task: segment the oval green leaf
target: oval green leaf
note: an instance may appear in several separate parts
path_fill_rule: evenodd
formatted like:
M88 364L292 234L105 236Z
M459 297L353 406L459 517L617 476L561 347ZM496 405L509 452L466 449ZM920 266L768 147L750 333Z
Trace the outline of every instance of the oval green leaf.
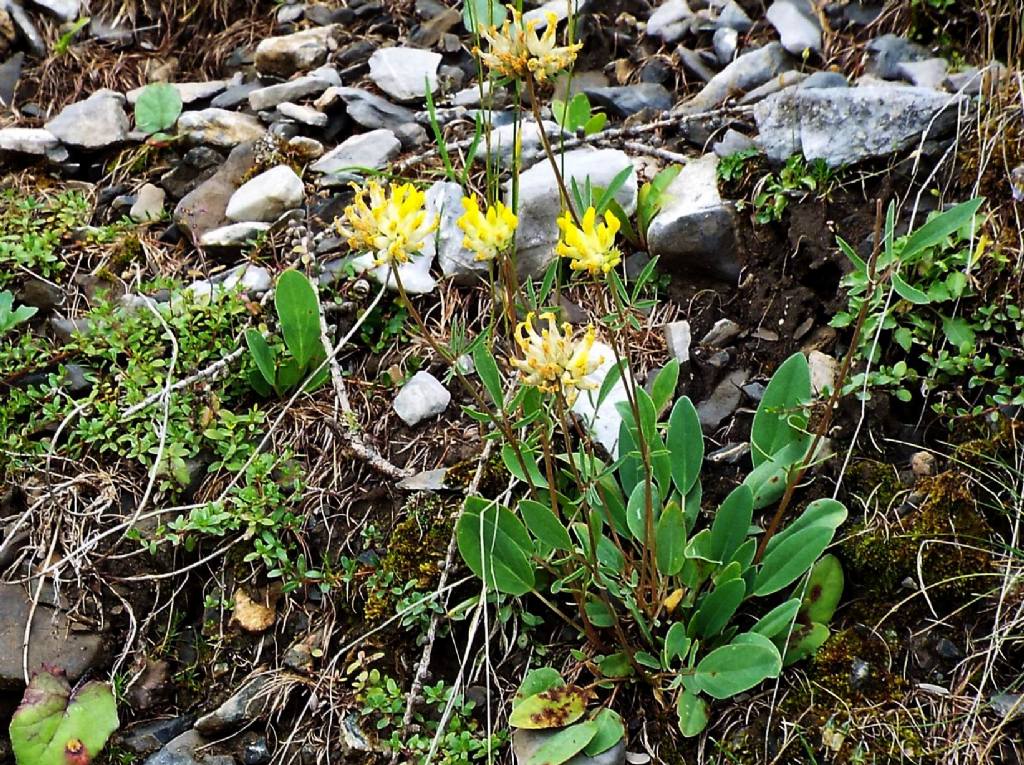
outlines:
M563 730L552 733L549 738L528 757L525 765L560 765L579 753L598 734L598 725L593 720L573 725Z
M680 731L684 737L694 737L704 730L708 721L708 711L706 702L698 695L686 690L680 696L677 706L677 710Z
M507 508L479 497L468 497L456 526L456 537L460 553L468 566L490 588L516 596L525 594L533 589L535 581L534 571L530 558L533 548L527 532L516 516Z
M677 490L684 496L692 489L699 477L704 455L704 446L703 435L696 409L688 397L682 396L674 405L669 418L666 439L666 445L670 453L672 478Z
M753 594L757 596L769 595L789 585L807 571L824 551L834 536L834 530L827 527L815 526L804 529L789 537L766 555L755 579Z
M514 727L533 730L564 727L576 721L584 714L589 696L589 692L576 686L562 686L549 689L525 698L515 705L509 717L509 724Z
M291 268L280 275L275 294L275 304L286 346L297 362L301 373L305 371L317 348L322 348L320 328L320 308L317 293L307 276Z
M782 662L778 651L774 646L742 643L723 646L706 655L697 665L691 683L694 688L704 692L716 699L726 699L753 688L769 677L776 677L781 670Z
M572 543L567 530L548 505L531 500L524 499L519 502L519 510L527 529L534 537L557 550L567 551L572 549Z

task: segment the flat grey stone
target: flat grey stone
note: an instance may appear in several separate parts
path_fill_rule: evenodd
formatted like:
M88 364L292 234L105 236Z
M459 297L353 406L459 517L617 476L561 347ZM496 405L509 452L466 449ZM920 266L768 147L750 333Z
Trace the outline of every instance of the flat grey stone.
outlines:
M260 88L252 91L248 95L248 101L251 109L258 111L266 110L288 101L296 101L323 93L329 87L340 84L340 79L335 70L329 67L323 67L315 72L285 82Z
M203 110L182 112L178 120L178 128L192 144L204 144L224 148L231 148L241 143L258 140L267 131L262 123L253 115L211 107Z
M711 79L699 93L675 109L675 113L690 114L705 111L713 108L739 93L744 93L762 85L783 72L793 68L793 61L780 44L773 42L761 48L742 54Z
M230 224L208 231L201 235L199 242L201 246L208 248L223 248L230 249L243 247L253 241L261 234L269 230L271 223L251 221Z
M73 21L78 18L81 10L81 4L80 0L30 0L31 4L49 13L64 22Z
M691 330L689 322L684 320L679 320L665 325L663 329L670 354L681 363L686 363L690 360Z
M444 412L451 400L451 394L435 377L428 372L420 370L400 390L393 403L394 412L409 426L413 426L428 418L436 416Z
M236 190L228 202L225 214L228 219L237 222L246 222L257 221L272 222L286 211L300 207L304 201L304 186L301 179L288 165L279 165L254 177Z
M779 33L782 46L790 53L800 56L807 50L821 52L822 29L814 8L810 0L775 0L767 10L766 17Z
M261 41L255 50L255 66L260 73L286 78L302 71L307 71L324 63L335 38L340 32L338 24L304 30L292 34L267 38Z
M728 318L724 318L717 321L700 341L701 345L719 348L727 346L730 342L740 334L742 327L734 321Z
M228 80L213 80L215 81L197 82L170 83L178 93L184 106L199 101L212 98L224 91L228 84ZM147 86L143 86L129 91L125 95L129 104L134 105Z
M309 168L314 172L331 175L349 168L363 168L378 169L383 167L400 153L401 144L392 131L385 129L379 129L350 137L337 147L327 153Z
M599 88L585 88L584 92L595 105L603 106L619 116L626 117L646 109L650 109L660 112L669 110L673 104L673 95L660 83L638 83L630 86L615 86Z
M741 401L743 394L741 388L746 382L749 375L745 370L733 370L714 389L710 397L697 405L698 418L703 428L707 431L714 430L735 412Z
M258 674L249 677L234 694L213 711L199 718L195 724L195 730L205 736L214 737L236 730L245 723L262 717L269 708L273 695L267 692L274 678L271 674Z
M128 118L124 110L122 98L111 91L99 91L85 100L70 105L64 108L58 116L46 123L45 128L65 144L82 149L101 149L121 142L126 139L130 127Z
M166 192L160 187L147 183L140 188L135 201L130 209L129 215L131 219L137 222L146 222L159 220L163 215Z
M651 37L657 37L667 43L676 42L696 28L697 21L686 0L665 0L651 14L647 21L646 34Z
M289 102L285 102L277 105L277 111L283 116L305 125L312 127L325 127L328 123L328 116L324 113L312 107L296 104Z
M357 124L368 129L386 128L394 130L400 125L415 122L416 113L405 107L394 104L386 99L362 89L350 87L330 87L318 100L316 104L318 108L325 108L339 98L344 102L348 116Z
M0 129L0 152L9 152L45 156L61 147L60 141L49 131L41 128L31 128L9 127Z
M378 88L396 100L402 102L423 100L428 89L433 94L438 88L438 71L442 58L441 54L421 49L397 46L377 49L369 58L370 78Z
M900 77L899 64L906 62L921 61L931 57L930 52L923 46L893 34L885 34L874 39L868 43L867 48L869 55L868 61L865 67L865 73L884 79L896 79Z
M948 65L947 60L938 57L918 61L902 62L897 65L897 71L900 76L916 86L937 89L941 89L947 77Z

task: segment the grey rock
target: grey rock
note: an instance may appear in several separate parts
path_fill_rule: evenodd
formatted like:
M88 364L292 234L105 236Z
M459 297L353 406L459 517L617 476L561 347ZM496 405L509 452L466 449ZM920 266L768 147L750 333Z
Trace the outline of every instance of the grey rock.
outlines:
M743 392L752 402L757 403L761 401L765 393L766 386L758 382L751 382L741 386Z
M236 268L227 275L219 284L225 289L230 290L240 287L242 291L251 294L261 294L267 292L272 287L272 279L268 270L264 267L251 264L246 264Z
M713 150L716 155L720 157L726 157L745 151L756 148L754 141L750 138L732 128L728 128L722 138L713 145Z
M722 201L717 188L717 169L718 157L713 153L687 163L666 191L666 201L649 226L647 237L651 254L660 256L662 266L670 270L682 272L704 272L729 280L734 279L740 271L736 253L735 216L731 205Z
M752 28L753 22L741 6L734 0L712 0L710 6L718 11L714 23L717 28L728 27L742 33Z
M426 128L416 122L411 122L400 125L393 131L404 149L412 149L423 145L428 142L429 138Z
M869 57L865 67L866 73L885 79L896 79L900 77L899 70L899 65L906 62L921 61L931 57L929 51L920 45L893 34L886 34L872 40L867 47Z
M178 125L179 130L186 135L188 140L195 144L205 144L223 148L231 148L241 143L258 140L266 131L264 127L255 116L213 107L197 111L186 111L179 116Z
M202 233L198 243L205 248L212 248L231 249L243 247L254 240L261 234L269 230L271 223L251 221L230 224Z
M526 170L545 158L545 152L541 136L541 130L533 119L518 124L503 124L491 129L488 142L491 161L497 161L503 168L511 168L515 158L517 141L518 142L520 167ZM543 121L542 126L550 142L554 145L563 130L557 123L550 121ZM477 160L483 162L487 156L487 151L477 153Z
M766 13L766 17L779 33L782 45L788 52L800 56L807 50L821 52L822 28L814 8L810 0L775 0Z
M44 601L37 606L33 615L29 637L28 669L31 674L46 665L63 669L70 681L74 682L97 664L103 653L105 638L97 633L78 631L63 609L50 605ZM32 600L21 585L0 582L0 688L21 686L23 682L23 643L25 628L29 618Z
M729 64L735 57L738 47L739 34L736 29L726 26L717 28L713 36L713 47L719 62L723 65Z
M647 23L646 34L651 37L656 37L668 43L676 42L696 28L696 19L686 0L665 0L650 16Z
M332 87L316 102L319 109L339 98L345 103L347 114L356 124L369 129L387 128L394 130L401 125L415 122L416 114L411 110L392 103L386 99L362 89L349 87Z
M7 127L0 129L0 152L8 152L34 155L39 156L48 156L61 148L60 141L50 131L40 128Z
M57 285L49 281L35 277L27 277L17 295L19 302L39 309L43 311L50 311L62 305L65 299L64 291Z
M560 236L556 221L562 207L560 195L550 163L543 162L521 173L519 180L519 201L516 243L518 269L522 277L539 277L554 257L554 247ZM573 179L582 187L588 177L593 186L607 187L618 173L632 164L628 156L619 150L582 148L565 153L559 158L566 186L570 185ZM635 211L638 190L635 169L616 193L615 198L628 215ZM506 186L506 204L511 204L511 181Z
M89 332L91 328L91 324L88 319L51 318L48 323L51 331L58 342L65 343L69 342L75 335L82 334Z
M258 735L246 742L242 749L241 758L244 765L265 765L271 759L271 753L268 746L267 739L263 736Z
M400 390L393 403L393 409L407 425L413 426L426 419L443 413L450 403L451 394L431 373L421 370L416 373Z
M715 71L705 63L704 59L701 54L687 47L681 45L676 48L676 54L680 59L684 67L706 83L711 82L716 75Z
M133 725L120 734L120 744L133 753L139 755L146 755L159 749L191 728L194 721L193 717L186 717L169 718Z
M236 222L249 221L259 221L272 222L285 212L300 207L304 201L304 186L301 179L288 165L279 165L252 178L235 191L228 202L225 214L228 219Z
M793 68L793 61L779 43L770 43L764 47L742 54L709 81L701 91L688 101L676 108L675 113L690 114L708 110L717 106L738 93L746 92L760 86L783 72Z
M619 116L626 117L646 109L665 111L673 106L673 96L663 85L656 83L639 83L634 85L597 88L587 88L583 91L595 105L603 106Z
M897 65L897 71L900 76L916 86L937 89L941 89L947 77L948 65L947 60L938 57L918 61L902 62Z
M126 45L131 43L134 38L134 32L130 25L121 19L112 19L99 14L90 15L89 32L90 36L101 42L117 45Z
M6 0L0 4L0 11L6 10L18 33L32 54L43 59L47 53L47 47L44 39L30 16L19 3Z
M445 276L450 278L457 284L465 285L473 283L487 273L488 264L474 260L474 254L463 247L464 232L457 226L457 221L464 211L462 204L464 194L460 184L448 181L438 181L426 192L426 208L429 216L437 216L438 224L436 239L429 242L427 249L436 251L439 264Z
M681 363L686 363L690 360L691 332L689 321L680 320L664 325L664 332L668 349L671 355Z
M287 101L296 101L323 93L329 87L340 84L340 79L335 70L329 67L323 67L307 75L295 78L289 81L253 90L248 95L248 101L251 108L256 111L269 109Z
M1024 694L1018 693L999 693L991 696L989 702L993 710L998 714L1006 721L1010 721L1018 719L1024 716Z
M228 80L214 80L212 81L188 82L179 83L175 82L170 83L178 93L184 105L189 105L196 102L212 98L224 91L228 84ZM129 104L134 105L147 86L143 86L127 92L126 97Z
M348 168L366 168L377 169L383 167L398 155L401 147L400 142L392 131L385 129L379 129L350 137L337 147L326 154L309 168L314 172L331 175L335 175ZM333 179L342 182L351 179L351 175Z
M858 657L854 657L851 662L850 685L853 690L859 691L866 687L872 678L873 673L871 665L866 661Z
M209 105L215 108L232 109L244 103L248 105L248 98L249 94L264 87L264 86L258 79L253 79L248 82L244 82L236 85L232 85L214 98L213 98Z
M326 127L328 123L328 116L324 113L310 106L301 105L290 102L285 102L277 105L277 110L282 116L308 126L313 127Z
M431 51L414 48L397 46L379 49L372 54L369 61L371 79L377 87L396 100L403 102L422 100L428 88L432 94L438 89L438 68L442 59L441 54Z
M77 19L81 10L81 4L80 0L30 0L31 4L36 7L49 13L58 19L65 22Z
M145 759L142 765L203 765L197 758L197 750L209 742L196 730L188 730L175 737L159 750Z
M225 158L215 150L205 146L197 146L188 150L177 165L161 177L160 183L174 199L179 199L184 196L198 184L213 175L219 166L223 164Z
M849 86L847 78L842 74L838 72L828 71L819 71L811 74L798 84L801 89L828 88L844 88Z
M271 674L258 674L249 677L234 694L213 711L199 718L195 724L195 730L205 736L214 737L236 730L245 723L260 718L268 711L272 695L269 693L273 678Z
M610 346L598 340L592 345L591 358L599 361L599 367L584 379L594 388L581 391L571 408L572 413L577 417L596 442L600 444L613 459L618 459L618 443L622 420L618 405L629 400L626 388L626 380L621 377L611 385L606 397L600 402L598 393L616 362L616 353ZM625 373L632 377L632 372L627 369Z
M749 375L745 370L734 370L725 377L715 388L710 397L697 406L698 418L704 430L713 430L734 413L742 399L742 393L741 388L746 382Z
M810 374L812 391L815 395L819 395L826 389L830 391L834 388L836 378L838 371L838 363L835 358L817 350L813 350L808 353L807 358Z
M524 765L532 760L537 750L551 739L559 731L553 730L538 730L518 729L513 733L512 747L517 763ZM583 753L578 754L565 761L564 765L626 765L626 750L625 741L620 739L616 744L606 751L593 756L588 756Z
M324 148L323 144L316 140L305 136L296 136L289 139L287 143L288 148L294 152L305 161L309 161L317 159L324 154Z
M966 105L966 96L952 96L929 89L892 85L879 85L853 88L790 89L768 97L754 106L754 115L760 132L758 143L772 161L781 163L794 153L801 152L809 160L822 158L831 166L849 165L869 158L886 156L904 149L924 138L935 139L950 134L958 122L958 107Z
M223 165L209 178L180 200L173 214L174 221L184 231L190 233L196 242L207 231L217 228L225 223L225 213L229 199L242 182L244 177L253 165L254 160L252 143L244 143L234 148Z
M267 38L261 41L255 50L255 64L258 71L263 74L287 78L301 71L307 71L324 63L340 29L337 25L313 28L286 35Z
M787 71L745 94L739 99L739 103L745 105L757 102L768 96L790 87L799 86L808 76L805 72Z
M65 107L58 116L46 123L45 128L65 144L83 149L101 149L124 141L127 136L130 125L120 96L110 91L99 91L87 99Z
M131 219L137 222L145 222L158 220L163 216L166 193L164 189L153 184L147 183L140 188L137 194L136 199L129 212Z
M588 0L548 0L537 8L526 11L523 15L524 22L528 24L536 21L536 29L540 31L546 28L549 15L553 14L557 23L566 19L570 12L577 15L585 11L588 5Z
M724 318L717 321L700 341L701 345L719 348L724 347L740 334L742 327L730 319Z
M0 109L9 108L13 105L14 93L20 77L25 56L24 52L20 51L11 56L0 65Z

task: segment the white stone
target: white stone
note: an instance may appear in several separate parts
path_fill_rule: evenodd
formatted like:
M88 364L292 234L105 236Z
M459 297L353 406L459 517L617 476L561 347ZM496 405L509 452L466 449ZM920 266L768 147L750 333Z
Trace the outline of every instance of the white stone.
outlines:
M433 375L425 371L418 371L400 390L393 403L393 409L407 425L413 426L426 419L443 413L450 403L451 394Z
M546 28L549 16L553 14L557 23L568 18L570 10L576 15L586 8L588 4L587 0L548 0L544 4L535 9L526 11L523 15L523 21L527 24L535 23L536 30L542 30Z
M766 13L766 17L779 33L782 46L791 54L799 56L806 50L821 51L822 29L810 0L775 0Z
M228 80L214 80L205 82L188 82L180 83L174 82L170 83L179 94L183 105L188 105L194 102L214 97L223 91L228 85ZM142 86L125 93L128 104L134 105L147 86Z
M163 215L166 194L165 190L153 184L147 183L142 186L137 194L136 199L129 212L131 219L137 222L143 222L159 220Z
M123 107L123 96L108 90L102 90L96 92L86 100L74 103L64 108L58 116L46 123L45 128L65 144L84 149L99 149L124 141L129 132L129 121Z
M548 265L555 256L554 247L558 240L559 232L556 220L562 211L562 201L553 170L549 162L541 162L521 174L519 180L519 208L517 212L519 220L516 233L516 254L519 272L522 277L535 278L543 274ZM565 185L570 189L573 178L581 189L589 176L592 186L607 188L619 172L628 167L631 171L625 182L615 194L615 198L627 215L635 212L638 189L635 169L629 157L621 150L582 148L565 153L558 161L563 171ZM511 181L506 184L506 204L511 204Z
M436 181L426 193L426 207L428 215L437 216L439 223L435 239L431 239L425 249L428 254L436 250L438 261L444 275L451 278L456 284L469 284L479 279L488 272L488 264L475 260L474 254L463 246L464 233L457 225L458 220L464 212L462 201L465 195L460 184L449 181Z
M332 86L340 86L341 82L336 70L326 66L318 69L305 76L295 78L291 80L257 89L249 93L247 97L250 107L256 111L260 111L272 108L284 102L293 101L312 96L319 95Z
M423 100L428 86L431 93L437 92L438 84L437 70L442 60L441 54L416 48L398 47L380 48L372 54L369 60L371 80L383 91L398 101Z
M323 63L326 58L337 29L337 24L303 30L292 34L267 38L261 41L255 50L255 65L259 72L287 78L299 71L306 71Z
M230 148L247 141L258 140L266 131L261 122L252 115L212 107L203 110L182 112L178 120L178 130L185 134L190 142L197 144L201 143L224 148Z
M490 156L506 168L511 168L514 162L516 142L519 142L519 158L521 170L526 170L546 158L541 136L541 132L534 120L530 119L517 125L513 123L502 125L491 130L489 138ZM557 123L545 120L542 124L552 146L556 147L562 129ZM486 152L478 152L477 157L481 162L486 158Z
M364 168L377 169L382 168L400 153L401 143L391 130L382 128L349 137L341 144L326 154L309 168L315 172L334 175L351 168ZM351 179L352 175L347 175L337 180L344 181Z
M282 116L312 127L325 127L328 123L328 118L327 114L308 106L296 104L291 102L285 102L277 105L277 110Z
M291 168L285 165L279 165L256 176L237 189L232 195L226 208L226 217L233 221L261 221L272 222L286 211L300 207L304 201L304 184Z
M81 4L80 0L31 0L32 4L42 9L47 11L62 21L67 22L76 20L80 14L81 8ZM5 4L0 3L0 8Z
M628 401L626 382L622 377L616 381L602 402L598 406L598 399L601 387L616 361L614 350L608 345L600 341L595 341L591 350L591 358L600 358L601 362L595 371L585 377L585 381L596 386L591 390L580 390L571 408L572 412L578 417L593 439L598 442L613 459L618 459L618 442L622 418L618 411L616 403Z
M668 43L676 42L693 29L696 19L686 0L665 0L650 16L647 23L646 34L651 37L657 37Z
M690 360L691 330L689 322L684 320L680 320L664 325L664 332L668 349L671 355L681 363L686 363Z
M199 242L202 247L219 248L231 248L244 246L269 229L272 224L265 222L243 222L229 224L203 233Z
M733 320L727 318L723 318L716 321L712 327L704 336L700 341L701 345L713 347L724 347L742 331L742 327Z
M247 264L236 269L223 281L223 288L230 290L240 285L244 292L254 293L264 293L271 288L272 280L268 270L264 267Z
M0 151L5 151L43 156L61 147L60 141L46 129L34 128L9 127L0 129Z
M836 359L818 350L813 350L808 353L807 359L810 373L812 391L815 395L819 395L827 389L830 393L834 386L838 368L838 364Z

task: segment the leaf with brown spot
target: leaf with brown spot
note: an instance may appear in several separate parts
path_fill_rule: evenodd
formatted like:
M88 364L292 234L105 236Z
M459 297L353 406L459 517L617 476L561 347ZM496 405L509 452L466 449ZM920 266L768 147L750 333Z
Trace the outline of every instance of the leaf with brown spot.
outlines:
M574 722L583 716L590 694L587 690L574 686L565 686L548 690L528 697L515 706L508 721L514 727L529 729L542 729L563 727Z

